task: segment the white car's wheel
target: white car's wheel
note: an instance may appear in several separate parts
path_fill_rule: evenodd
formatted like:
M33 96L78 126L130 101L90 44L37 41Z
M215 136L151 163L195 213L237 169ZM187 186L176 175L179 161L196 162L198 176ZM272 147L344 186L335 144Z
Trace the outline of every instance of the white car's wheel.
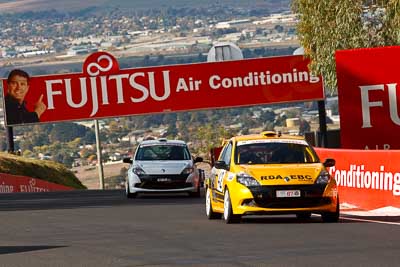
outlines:
M209 220L210 219L216 219L221 218L221 214L214 212L212 208L212 196L211 189L209 188L207 188L205 201L206 207L206 214Z
M229 191L230 190L226 189L224 195L224 211L223 215L225 222L229 224L232 223L236 223L240 222L241 216L236 214L233 214L231 201Z
M198 189L194 192L189 192L189 196L192 197L197 198L201 196L200 189L200 185L196 188Z
M135 198L137 197L137 193L131 193L129 187L129 182L127 182L125 187L126 189L126 194L127 198Z

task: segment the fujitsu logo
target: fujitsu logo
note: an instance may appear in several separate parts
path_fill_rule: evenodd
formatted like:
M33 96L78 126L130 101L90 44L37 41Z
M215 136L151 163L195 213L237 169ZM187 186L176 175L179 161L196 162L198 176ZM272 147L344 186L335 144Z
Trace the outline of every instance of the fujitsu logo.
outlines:
M370 101L370 92L377 91L387 91L388 96L389 100L389 108L391 121L395 124L400 126L400 118L398 113L397 90L397 83L391 83L389 84L383 84L371 85L359 86L361 93L362 120L363 121L362 128L369 128L373 127L371 123L371 108L375 107L379 107L383 108L384 106L383 101Z
M112 58L108 55L103 55L99 56L96 62L91 62L93 63L88 64L87 69L86 68L88 74L91 76L96 76L100 74L100 70L102 72L107 72L111 70L113 66L113 62ZM99 64L101 60L106 60L107 62L107 66L105 67L101 67L103 66ZM93 73L92 69L95 68L95 70Z

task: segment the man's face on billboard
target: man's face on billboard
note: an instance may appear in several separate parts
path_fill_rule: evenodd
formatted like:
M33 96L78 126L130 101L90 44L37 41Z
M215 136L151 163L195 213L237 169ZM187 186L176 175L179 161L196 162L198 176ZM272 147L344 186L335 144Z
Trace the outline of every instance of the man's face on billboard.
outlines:
M27 78L18 75L14 75L13 78L12 76L8 85L8 93L20 103L24 101L25 96L28 92L29 86Z

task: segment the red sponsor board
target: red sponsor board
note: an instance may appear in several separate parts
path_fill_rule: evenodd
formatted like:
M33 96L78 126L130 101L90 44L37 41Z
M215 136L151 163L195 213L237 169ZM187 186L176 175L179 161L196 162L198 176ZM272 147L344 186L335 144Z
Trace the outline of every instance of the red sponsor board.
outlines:
M65 191L74 190L74 188L69 187L33 178L29 177L12 175L3 173L0 173L0 193L4 193L27 192L38 192L61 191Z
M368 210L376 209L389 206L400 208L400 171L399 167L400 157L400 150L394 150L386 151L338 149L334 149L314 148L322 161L328 158L334 158L337 164L329 169L330 174L335 178L338 183L340 202L353 205L361 209Z
M89 56L84 63L82 73L42 76L32 77L23 103L27 113L32 112L40 105L43 111L37 121L12 119L14 115L6 108L6 117L7 125L12 125L35 122L51 122L77 120L156 113L255 105L299 101L319 100L324 98L323 88L321 78L313 76L309 73L307 65L309 61L300 56L276 57L220 62L127 69L120 70L116 59L110 54L103 52L98 52ZM11 86L5 79L3 85L5 95L10 94L16 85ZM22 94L13 93L18 97L22 99Z
M386 47L336 51L336 61L340 117L341 137L341 142L342 148L368 149L400 149L400 139L398 136L400 129L400 119L399 115L400 105L400 79L398 63L400 60L400 46L394 47Z

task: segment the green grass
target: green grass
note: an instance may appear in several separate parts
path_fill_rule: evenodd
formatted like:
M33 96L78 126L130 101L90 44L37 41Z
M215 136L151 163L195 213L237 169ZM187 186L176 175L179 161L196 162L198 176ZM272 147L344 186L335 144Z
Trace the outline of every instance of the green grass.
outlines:
M44 160L29 159L14 155L0 152L0 173L5 173L14 175L18 175L36 178L50 182L70 187L77 189L86 189L86 188L73 173L69 170L63 165L52 161Z

